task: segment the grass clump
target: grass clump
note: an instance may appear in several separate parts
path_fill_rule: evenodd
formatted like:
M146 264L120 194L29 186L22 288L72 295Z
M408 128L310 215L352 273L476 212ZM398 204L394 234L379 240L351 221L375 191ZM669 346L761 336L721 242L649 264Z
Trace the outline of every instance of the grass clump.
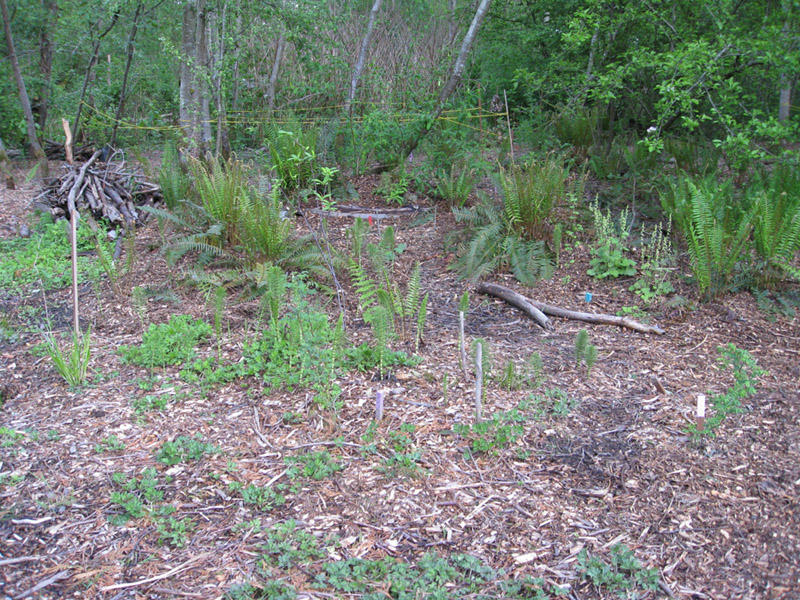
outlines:
M80 336L73 331L72 338L72 345L70 349L64 350L52 334L45 335L44 347L57 371L71 387L80 387L86 383L91 352L91 328L88 328L85 334Z

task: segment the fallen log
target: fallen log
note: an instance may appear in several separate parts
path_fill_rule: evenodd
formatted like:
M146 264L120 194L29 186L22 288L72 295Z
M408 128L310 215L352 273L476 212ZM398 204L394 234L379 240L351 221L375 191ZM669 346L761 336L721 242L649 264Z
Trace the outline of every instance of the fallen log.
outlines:
M655 325L647 325L626 317L573 311L531 300L506 287L489 283L480 283L475 291L497 297L520 309L545 329L553 329L552 325L548 320L543 324L541 317L533 316L537 314L529 310L532 308L546 319L547 315L581 321L594 324L614 325L626 328L642 333L652 333L660 335L666 333L663 329Z
M551 322L546 315L529 300L520 294L510 289L494 284L483 283L478 286L477 292L492 295L501 299L521 310L543 328L547 330L553 330L554 328Z

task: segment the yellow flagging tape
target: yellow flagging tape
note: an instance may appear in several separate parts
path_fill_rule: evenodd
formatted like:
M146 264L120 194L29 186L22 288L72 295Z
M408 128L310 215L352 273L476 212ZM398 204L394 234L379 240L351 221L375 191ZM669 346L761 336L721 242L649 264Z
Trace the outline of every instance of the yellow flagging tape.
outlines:
M145 125L135 124L122 120L118 120L113 116L82 101L83 105L103 120L104 124L109 126L116 123L119 128L130 130L161 131L178 131L182 129L182 125ZM437 120L439 120L466 127L477 131L481 129L460 121L456 118L446 115L461 114L460 118L470 120L506 116L507 112L483 112L481 108L465 108L444 110ZM270 113L266 111L230 111L235 115L253 113L255 118L237 117L226 118L224 122L228 125L258 125L266 121L266 116L278 112L294 112L288 109L274 111ZM400 123L408 123L427 117L426 113L389 113L384 116L393 119ZM304 125L315 125L319 121L311 119L271 119L270 122L275 124L300 123ZM309 109L302 109L303 111L344 108L344 104L324 107L316 107ZM363 123L365 117L361 116L351 118L355 123ZM203 122L216 126L218 119L211 119ZM360 103L366 105L381 106L375 103ZM478 114L470 114L476 110Z

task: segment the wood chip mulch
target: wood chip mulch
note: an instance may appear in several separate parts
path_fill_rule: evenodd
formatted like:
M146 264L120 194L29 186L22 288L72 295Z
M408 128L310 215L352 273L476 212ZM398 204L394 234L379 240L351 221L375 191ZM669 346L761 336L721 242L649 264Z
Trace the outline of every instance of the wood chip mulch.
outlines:
M639 597L693 599L800 598L800 411L800 320L764 314L746 292L725 296L711 303L653 307L649 317L668 332L661 337L553 318L556 330L546 333L502 301L472 293L466 336L486 338L496 366L540 352L545 378L538 390L507 391L488 383L485 413L506 412L531 395L554 387L567 393L570 407L563 416L547 411L526 421L524 434L511 446L481 454L464 453L469 441L453 433L453 424L473 422L473 383L461 375L458 345L458 302L466 284L455 279L442 252L442 235L455 226L450 215L440 210L434 219L418 227L397 230L398 242L406 244L397 272L406 275L419 260L430 299L427 333L420 366L397 369L391 381L375 381L372 373L352 373L339 381L344 405L338 413L317 410L307 391L267 393L257 378L204 390L183 382L176 367L149 371L122 363L116 349L140 341L143 325L129 299L87 286L82 290L83 318L92 323L93 385L71 392L47 359L31 351L41 337L29 332L16 341L0 340L1 428L21 435L0 437L0 598L219 598L235 583L258 580L258 558L271 524L293 519L309 533L340 538L339 557L377 558L388 555L412 562L427 552L472 554L513 577L534 576L565 588L572 599L617 597L576 576L581 550L606 559L613 545L626 544L645 567L658 569L662 587ZM698 393L720 393L732 384L732 374L717 369L717 347L731 342L749 351L768 372L742 413L728 416L715 435L696 442L687 433ZM159 251L161 235L153 221L137 232L135 271L126 284L166 291L148 300L147 322L162 323L175 313L188 313L213 323L214 308L197 290L179 285ZM621 282L598 282L586 276L588 249L579 246L552 278L529 290L502 276L495 280L539 301L586 311L585 292L593 292L592 309L609 314L642 302ZM165 502L195 523L183 548L161 544L153 519L111 523L121 509L111 501L114 472L132 476L154 466ZM230 482L268 486L287 482L285 457L326 449L345 469L320 481L305 479L283 506L261 512L230 491ZM376 440L409 422L425 473L415 477L384 475L380 456L362 452L378 388L386 392L386 410ZM257 305L232 300L225 310L222 356L235 361L257 327ZM180 436L200 436L222 452L167 467L154 459L163 444ZM13 224L24 221L35 190L30 183L0 194L1 235L15 235ZM574 364L575 337L585 327L600 356L589 376ZM301 598L334 598L313 588L301 568L290 574ZM165 409L138 414L133 403L148 396L169 398ZM3 297L3 311L12 318L36 299ZM368 339L349 296L350 338ZM344 244L347 220L330 220L332 243ZM99 452L94 448L113 434L125 449ZM259 517L265 529L241 529L236 526ZM68 289L50 296L52 304L68 303ZM204 357L219 352L214 342L200 349ZM282 418L288 411L301 415L299 424ZM696 294L686 285L679 293L692 301Z

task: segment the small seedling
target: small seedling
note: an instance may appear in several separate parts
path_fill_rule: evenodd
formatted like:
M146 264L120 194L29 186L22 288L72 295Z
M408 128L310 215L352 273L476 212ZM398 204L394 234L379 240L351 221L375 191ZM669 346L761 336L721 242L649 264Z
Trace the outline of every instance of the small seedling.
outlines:
M185 436L181 436L172 442L166 442L161 448L156 456L156 460L167 465L172 465L193 460L198 460L206 454L213 454L221 451L216 447L203 441L199 436L195 438L189 438Z
M344 468L341 464L335 461L327 450L326 451L311 452L292 457L287 457L285 460L286 464L292 465L286 474L291 478L295 479L301 476L316 480L321 480L334 474Z
M590 372L592 367L596 361L597 357L597 348L593 344L589 344L589 338L588 333L585 329L581 329L577 335L575 344L576 366L580 367L581 363L585 364L587 376Z
M116 435L111 435L104 439L100 443L95 445L94 450L98 454L100 453L123 450L125 449L125 445L120 441Z

